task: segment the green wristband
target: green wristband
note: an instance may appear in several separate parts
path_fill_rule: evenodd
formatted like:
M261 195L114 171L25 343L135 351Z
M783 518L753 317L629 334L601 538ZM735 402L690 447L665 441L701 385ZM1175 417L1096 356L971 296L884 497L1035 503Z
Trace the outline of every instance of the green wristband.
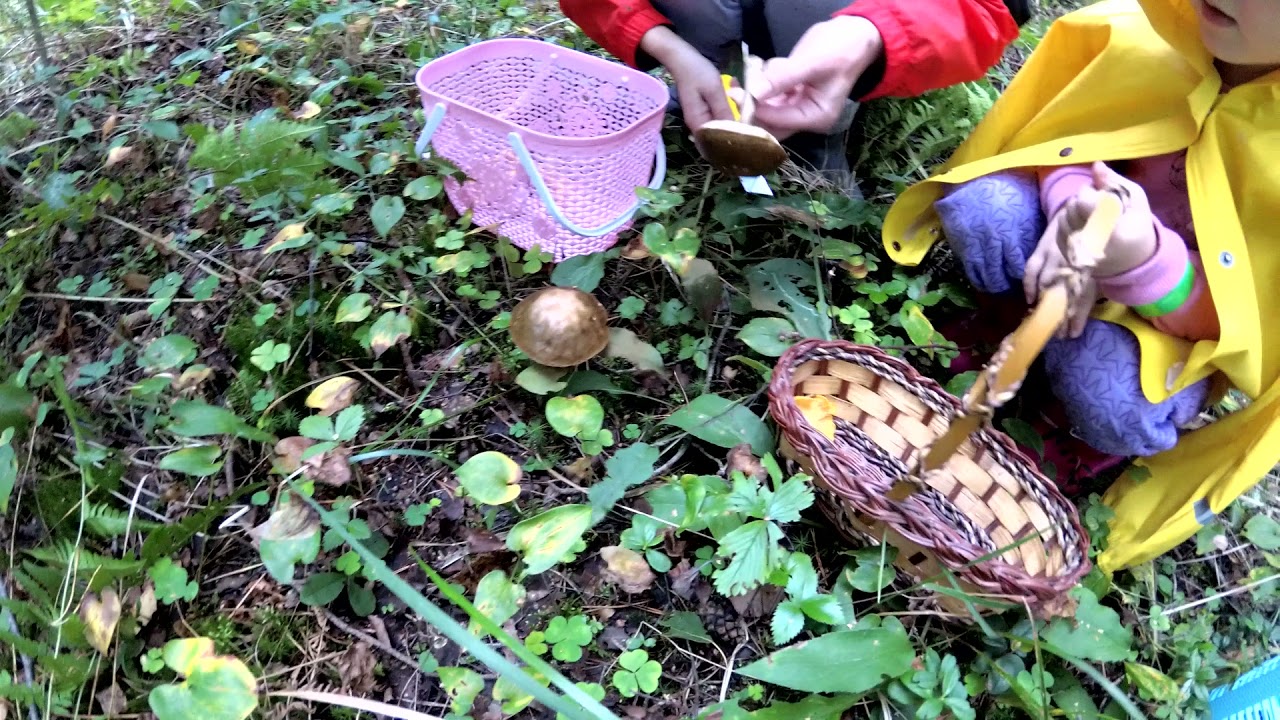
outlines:
M1195 267L1188 261L1185 273L1179 283L1167 294L1154 302L1133 307L1134 311L1139 315L1146 318L1155 318L1170 314L1183 306L1189 298L1195 284Z

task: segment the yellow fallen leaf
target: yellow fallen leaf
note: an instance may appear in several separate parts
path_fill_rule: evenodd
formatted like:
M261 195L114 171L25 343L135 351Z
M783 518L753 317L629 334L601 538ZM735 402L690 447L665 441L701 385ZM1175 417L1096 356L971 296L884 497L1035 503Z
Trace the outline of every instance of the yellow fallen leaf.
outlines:
M355 379L345 376L341 376L327 380L315 388L308 396L304 402L307 407L318 409L321 416L330 416L337 412L350 406L361 383Z
M306 233L305 225L301 223L295 223L284 226L263 249L263 254L269 254L276 247L286 242L300 237Z
M259 55L261 51L258 44L246 38L242 38L236 41L236 46L239 51L245 55L254 56Z
M298 110L293 113L294 119L304 120L313 118L320 114L322 109L318 104L312 101L306 101Z
M131 146L126 145L113 148L108 152L107 158L104 167L109 168L129 158L133 150Z
M86 638L94 649L104 655L108 654L113 636L121 615L121 602L114 589L108 587L103 590L100 598L92 592L85 593L80 610L80 616L84 626Z
M795 401L802 414L812 426L829 439L835 439L835 429L834 416L836 408L835 402L828 396L797 396Z

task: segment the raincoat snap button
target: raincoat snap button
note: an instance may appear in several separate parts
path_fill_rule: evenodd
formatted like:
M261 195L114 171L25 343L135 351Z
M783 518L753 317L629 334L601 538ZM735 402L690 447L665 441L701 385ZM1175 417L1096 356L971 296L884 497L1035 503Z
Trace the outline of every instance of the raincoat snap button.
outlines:
M1225 268L1231 268L1234 264L1234 257L1229 251L1223 251L1220 256L1220 264Z
M1060 157L1069 157L1073 152L1073 148L1067 147L1062 149L1059 153Z

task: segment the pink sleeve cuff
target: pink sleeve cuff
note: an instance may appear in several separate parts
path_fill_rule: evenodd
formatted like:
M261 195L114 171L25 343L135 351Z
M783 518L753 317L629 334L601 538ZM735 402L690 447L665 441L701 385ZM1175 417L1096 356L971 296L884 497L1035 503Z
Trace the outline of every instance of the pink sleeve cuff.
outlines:
M1149 259L1130 270L1110 277L1097 277L1098 290L1105 296L1115 302L1131 307L1149 304L1161 299L1175 289L1186 275L1190 254L1184 241L1176 232L1167 228L1156 219L1157 243L1155 252Z
M1041 174L1040 193L1042 208L1048 218L1052 218L1067 200L1079 194L1082 188L1091 184L1093 180L1091 168L1086 165L1071 165L1057 168Z

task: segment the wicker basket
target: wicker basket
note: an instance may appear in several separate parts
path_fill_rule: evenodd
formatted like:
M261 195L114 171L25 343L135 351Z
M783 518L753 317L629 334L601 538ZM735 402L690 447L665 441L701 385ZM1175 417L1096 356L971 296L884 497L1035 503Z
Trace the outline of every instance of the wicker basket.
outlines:
M1045 292L1035 310L1005 342L962 402L904 362L878 349L841 341L806 340L792 347L777 364L769 390L770 412L782 431L781 451L814 478L820 508L852 543L887 542L898 550L895 565L917 580L957 588L974 597L998 601L991 604L971 603L978 612L987 613L1000 603L1026 605L1039 617L1070 615L1074 609L1067 593L1090 569L1088 542L1076 509L1007 436L988 424L996 409L1015 394L1030 364L1056 331L1102 253L1122 208L1123 192L1101 193L1103 200L1085 226L1064 241L1068 265ZM969 605L951 593L929 592L925 605L960 618L971 617ZM815 398L831 412L820 429L802 410L798 398Z

